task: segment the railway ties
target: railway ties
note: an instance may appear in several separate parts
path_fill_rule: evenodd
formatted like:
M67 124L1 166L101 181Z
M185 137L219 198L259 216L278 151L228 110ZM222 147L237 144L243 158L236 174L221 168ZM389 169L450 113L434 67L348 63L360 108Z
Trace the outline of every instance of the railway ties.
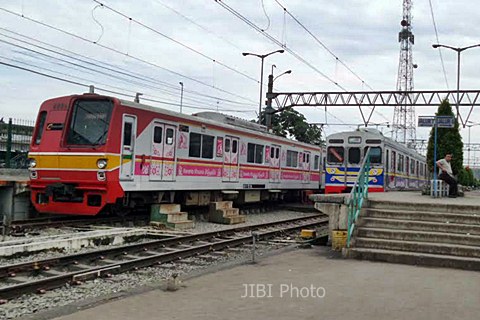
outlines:
M111 275L150 266L159 265L181 261L181 263L191 263L196 256L206 263L196 261L192 263L206 264L229 254L229 250L252 242L251 230L255 230L259 239L268 239L277 235L308 227L323 226L328 223L328 217L316 214L307 217L297 218L245 227L234 228L226 230L161 239L139 244L132 244L91 252L71 255L55 258L0 267L0 299L11 299L27 293L40 293L69 284L80 284L85 281L99 277L110 277Z

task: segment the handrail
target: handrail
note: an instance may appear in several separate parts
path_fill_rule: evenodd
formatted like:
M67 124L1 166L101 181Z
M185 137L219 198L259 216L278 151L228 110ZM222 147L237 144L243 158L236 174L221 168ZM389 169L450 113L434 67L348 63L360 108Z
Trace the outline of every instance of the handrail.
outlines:
M350 247L350 243L353 233L355 226L357 220L363 204L364 199L368 199L368 190L370 167L370 146L366 152L360 168L359 174L357 179L350 193L348 201L348 209L347 242L347 248Z

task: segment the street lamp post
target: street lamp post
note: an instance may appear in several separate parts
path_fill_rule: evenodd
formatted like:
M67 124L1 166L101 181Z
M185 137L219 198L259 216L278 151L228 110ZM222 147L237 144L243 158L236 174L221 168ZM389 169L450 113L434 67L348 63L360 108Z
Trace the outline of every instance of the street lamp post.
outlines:
M181 92L180 107L180 113L182 113L183 101L183 96L184 86L183 82L179 82L179 83L181 86Z
M478 47L480 46L480 44L477 44L465 47L459 48L452 47L447 45L437 44L433 44L432 47L434 48L438 48L442 47L447 48L453 50L457 52L457 97L456 101L457 119L458 122L459 114L459 103L460 73L460 56L461 52L471 48ZM464 125L462 120L463 127L464 126L465 128L465 123Z
M263 87L263 75L264 59L270 55L274 54L275 53L282 53L285 51L282 49L265 54L261 55L259 54L244 52L241 55L246 56L250 55L255 56L261 59L261 67L260 86L260 95L259 108L258 119L258 123L261 124L262 99Z

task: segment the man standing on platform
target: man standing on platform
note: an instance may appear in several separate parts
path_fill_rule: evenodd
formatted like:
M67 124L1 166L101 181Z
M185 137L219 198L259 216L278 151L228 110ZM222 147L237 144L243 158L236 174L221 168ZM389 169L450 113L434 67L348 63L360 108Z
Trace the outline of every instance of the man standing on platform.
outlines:
M450 163L450 162L452 158L452 153L447 153L444 159L441 159L436 162L436 164L441 171L440 170L439 178L444 181L449 185L449 197L453 198L457 197L457 180L454 178Z

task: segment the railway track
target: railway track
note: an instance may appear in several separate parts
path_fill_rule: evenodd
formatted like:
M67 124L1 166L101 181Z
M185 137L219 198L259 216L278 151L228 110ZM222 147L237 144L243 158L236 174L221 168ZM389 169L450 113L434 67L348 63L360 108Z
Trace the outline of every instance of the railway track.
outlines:
M316 214L309 216L229 229L225 230L163 239L137 244L133 244L85 253L69 255L55 258L4 266L0 267L0 298L4 302L27 293L43 293L49 290L60 287L68 283L72 285L80 284L84 281L100 277L108 277L113 274L120 273L144 267L165 263L251 243L253 239L251 232L255 231L258 240L262 240L300 229L310 227L325 226L328 222L328 217Z
M54 228L67 227L91 225L108 224L124 224L131 223L135 224L140 222L147 223L149 216L147 215L133 215L125 217L81 217L83 218L76 217L45 217L13 221L8 228L11 235L20 235L28 231L47 228Z

